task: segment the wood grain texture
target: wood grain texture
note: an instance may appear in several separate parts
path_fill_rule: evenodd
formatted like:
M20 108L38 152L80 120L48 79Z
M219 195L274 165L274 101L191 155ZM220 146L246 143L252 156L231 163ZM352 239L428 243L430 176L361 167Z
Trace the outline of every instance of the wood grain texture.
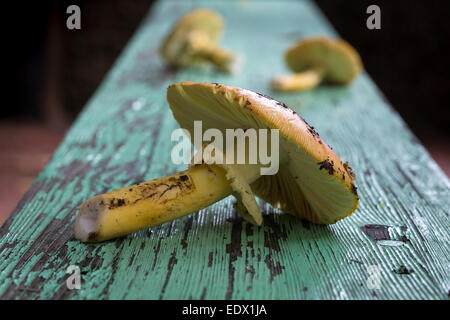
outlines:
M337 34L310 1L210 1L206 2L160 1L155 6L73 126L52 158L0 231L0 298L5 299L340 299L448 299L450 287L449 213L450 203L449 181L378 90L367 74L363 74L349 87L321 87L311 92L284 94L270 93L269 82L273 75L287 71L282 58L283 51L300 37ZM317 226L280 213L260 201L264 217L264 226L255 227L242 220L233 209L231 197L184 218L113 241L97 244L82 244L74 239L72 229L78 206L92 195L185 169L170 162L170 134L177 126L164 99L168 84L184 80L221 82L268 94L285 103L304 117L355 171L361 204L354 215L331 226ZM177 17L192 7L207 6L221 13L228 24L222 45L243 55L243 69L235 76L221 74L208 67L178 71L168 70L156 54L159 44ZM81 290L68 290L66 284L68 265L79 265L82 272ZM381 272L380 289L368 289L366 283L369 276L367 266L377 265ZM403 274L393 272L403 265L413 273Z

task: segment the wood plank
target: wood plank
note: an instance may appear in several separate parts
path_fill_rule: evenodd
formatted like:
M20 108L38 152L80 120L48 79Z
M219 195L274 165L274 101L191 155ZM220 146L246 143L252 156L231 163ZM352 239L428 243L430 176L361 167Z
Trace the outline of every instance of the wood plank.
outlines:
M348 88L324 87L309 92L290 94L274 94L269 91L269 80L275 74L287 72L281 57L285 48L301 37L324 34L336 36L335 32L311 1L216 1L212 2L158 1L153 9L73 126L52 158L0 231L0 298L5 299L291 299L448 299L450 284L449 220L450 196L449 181L379 91L368 75L364 74ZM165 100L165 89L171 83L184 80L221 82L268 94L288 105L313 125L344 161L349 161L357 175L357 184L361 203L355 215L328 227L314 225L280 213L261 201L265 220L263 227L255 227L242 220L233 210L230 198L184 218L119 239L99 244L82 244L74 239L72 229L77 207L90 196L126 185L172 173L185 168L172 165L170 134L177 127ZM215 9L224 16L228 26L223 41L224 46L244 55L244 69L236 76L217 74L212 68L191 69L175 72L164 67L156 52L160 42L177 17L192 8L203 5ZM69 290L66 285L68 265L79 265L82 271L81 290ZM378 266L381 273L380 289L368 289L366 283L370 275L366 268L372 265ZM414 271L409 274L394 273L401 265Z

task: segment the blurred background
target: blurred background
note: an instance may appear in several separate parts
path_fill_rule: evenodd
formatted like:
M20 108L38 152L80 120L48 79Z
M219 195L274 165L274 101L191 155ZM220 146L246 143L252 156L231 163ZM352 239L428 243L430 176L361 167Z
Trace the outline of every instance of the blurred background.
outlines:
M4 102L0 112L0 225L2 224L60 143L74 119L94 92L152 5L152 1L144 0L125 1L113 0L79 1L55 1L30 2L26 5L17 1L4 4L2 22L5 35L3 52L7 78L3 85ZM448 176L450 172L450 115L448 97L450 90L450 45L450 25L448 17L450 7L446 1L415 1L315 0L318 5L343 38L355 46L361 55L367 71L408 125ZM81 7L81 30L67 30L66 25L66 7L75 3ZM381 30L370 31L365 27L367 16L366 9L371 3L381 7Z

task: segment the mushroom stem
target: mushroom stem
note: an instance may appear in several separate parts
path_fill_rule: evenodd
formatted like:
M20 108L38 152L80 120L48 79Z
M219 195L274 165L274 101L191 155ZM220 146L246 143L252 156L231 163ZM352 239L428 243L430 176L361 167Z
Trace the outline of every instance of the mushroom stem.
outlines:
M320 84L323 78L324 72L320 69L312 69L306 71L289 75L278 76L273 78L271 84L273 89L277 91L301 91L311 89L315 87Z
M214 65L219 69L226 72L231 72L235 61L233 53L219 47L213 42L202 32L193 31L188 35L190 49L195 52L195 56L203 60L208 61Z
M185 171L154 180L140 183L93 197L89 199L80 206L79 213L74 225L75 237L83 242L99 242L132 233L139 230L179 218L208 206L230 195L232 190L224 169L215 165L200 164L192 167Z
M226 72L232 72L234 67L235 59L234 55L228 51L216 46L212 45L205 45L198 49L197 50L197 55L201 58L206 60L210 62L214 65L219 69Z

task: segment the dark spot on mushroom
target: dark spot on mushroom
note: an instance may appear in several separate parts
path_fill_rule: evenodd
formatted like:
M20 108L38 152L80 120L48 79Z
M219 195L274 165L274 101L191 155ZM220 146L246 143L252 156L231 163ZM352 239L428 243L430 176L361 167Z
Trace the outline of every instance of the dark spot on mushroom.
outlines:
M288 107L285 103L281 102L278 101L267 95L256 92L255 93L261 97L264 97L270 100L275 101L275 102L277 105L287 109L291 110L293 114L296 114L295 111L294 111Z
M180 180L183 181L185 181L189 179L190 178L186 175L182 175L181 177L180 175Z
M290 109L285 103L279 102L277 100L276 104L284 108L289 109Z
M317 163L320 165L319 170L323 169L327 170L330 175L334 175L333 174L335 171L334 167L334 163L332 159L331 163L328 159L326 159L323 161Z
M317 139L318 138L320 137L318 133L314 128L313 126L307 125L308 126L308 130L313 137Z
M271 97L267 95L256 92L255 91L256 94L262 97L264 97L270 100L271 100L278 102L276 100Z
M88 241L94 241L96 240L98 236L98 232L90 232L88 235Z
M311 135L317 139L321 137L320 136L319 133L315 130L313 126L312 126L304 119L299 115L297 114L293 111L293 113L297 115L299 119L303 121L307 127L307 128ZM320 141L319 139L319 143L323 143ZM330 148L332 149L331 146Z
M165 184L160 184L162 185L166 185L167 187L161 194L160 192L159 198L161 198L163 196L169 191L175 188L179 188L180 190L182 189L180 184L178 182L177 184L173 184L169 186ZM168 202L166 201L167 202L162 202L164 203Z
M351 185L352 191L352 193L356 195L357 197L357 187L353 184Z
M246 102L246 105L251 105L251 103L248 99Z
M126 202L125 199L123 199L113 198L112 200L111 198L109 205L109 209L112 209L125 205Z
M133 188L130 188L129 190L130 192L133 191Z
M344 162L346 163L343 163L343 165L349 175L353 180L354 178L355 180L356 176L353 170L348 164L348 162Z

